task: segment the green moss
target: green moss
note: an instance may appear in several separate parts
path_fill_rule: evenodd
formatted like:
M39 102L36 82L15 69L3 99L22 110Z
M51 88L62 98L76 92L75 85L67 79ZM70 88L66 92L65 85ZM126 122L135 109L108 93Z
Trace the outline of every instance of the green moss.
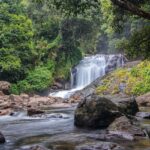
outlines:
M150 61L146 60L145 60L135 67L134 67L131 69L130 70L126 68L121 68L116 70L110 74L104 79L102 80L103 84L103 85L98 87L96 90L98 94L102 94L107 93L112 94L116 94L120 92L119 88L122 83L125 85L124 93L128 95L140 95L146 93L150 91Z

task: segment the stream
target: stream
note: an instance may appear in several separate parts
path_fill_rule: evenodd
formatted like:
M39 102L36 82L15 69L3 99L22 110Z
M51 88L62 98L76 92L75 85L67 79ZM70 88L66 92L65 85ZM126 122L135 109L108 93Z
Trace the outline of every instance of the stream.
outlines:
M76 145L84 144L97 141L99 142L101 141L95 138L98 136L105 135L105 131L101 130L95 130L79 129L74 126L74 111L77 105L74 105L70 107L58 108L47 108L45 115L29 117L27 116L26 112L19 112L15 114L17 115L11 116L6 116L0 117L0 130L4 135L6 139L6 143L1 145L0 146L0 150L26 150L29 146L34 145L41 145L51 150L75 150ZM49 94L52 95L50 96L67 98L76 91L80 90L89 84L97 78L102 76L106 74L108 68L109 69L116 68L122 66L124 62L121 55L108 55L110 56L102 55L94 55L96 56L86 57L72 70L71 75L71 90L60 91ZM146 148L150 148L150 140L145 139L141 140L131 141L119 139L115 140L106 141L108 142L114 142L126 147L127 149L132 150L149 150ZM150 121L146 120L142 120L141 123L144 126L150 126ZM105 139L101 142L106 142Z
M7 141L4 145L0 145L0 150L23 150L27 148L32 145L41 145L46 147L51 150L74 150L76 145L78 145L101 140L96 140L96 138L90 138L92 137L96 137L104 134L102 130L93 130L79 129L74 126L73 116L74 112L76 106L73 106L69 108L58 108L56 109L52 108L48 108L46 117L28 117L23 113L15 117L6 116L4 117L0 117L0 128L7 140ZM140 140L142 139L135 141L121 140L106 141L108 142L114 142L126 147L127 147L127 150L149 150L145 148L150 148L150 140L146 139ZM141 123L144 125L150 126L150 121L144 119Z

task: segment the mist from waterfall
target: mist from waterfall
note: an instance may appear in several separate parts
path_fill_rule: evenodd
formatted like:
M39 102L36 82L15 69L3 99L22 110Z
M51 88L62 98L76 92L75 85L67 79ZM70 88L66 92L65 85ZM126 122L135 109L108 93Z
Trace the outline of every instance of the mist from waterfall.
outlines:
M50 96L56 97L69 98L74 92L82 89L91 83L98 78L99 78L103 76L108 72L115 69L115 68L120 67L124 65L124 59L123 55L120 54L116 55L106 55L98 54L92 56L84 57L77 66L72 69L71 74L71 89L69 90L60 91L52 93L50 93Z

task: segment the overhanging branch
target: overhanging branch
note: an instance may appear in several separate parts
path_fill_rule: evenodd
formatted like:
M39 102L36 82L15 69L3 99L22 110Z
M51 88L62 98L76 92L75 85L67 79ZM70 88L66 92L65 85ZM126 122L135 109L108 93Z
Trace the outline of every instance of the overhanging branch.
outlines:
M131 12L132 14L137 15L146 19L150 20L150 13L148 12L143 11L143 10L136 6L132 3L127 0L111 0L115 5L119 5L118 6L123 8Z

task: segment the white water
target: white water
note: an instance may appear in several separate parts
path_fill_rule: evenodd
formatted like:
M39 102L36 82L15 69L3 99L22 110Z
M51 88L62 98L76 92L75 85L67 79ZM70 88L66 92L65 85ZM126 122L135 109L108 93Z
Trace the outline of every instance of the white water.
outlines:
M99 77L101 77L105 75L106 73L106 69L107 67L112 65L113 69L117 68L115 67L120 67L124 65L123 57L121 54L117 55L106 55L99 54L91 56L85 57L84 57L76 67L72 69L71 74L71 89L69 90L60 91L52 93L50 93L50 96L57 97L65 98L69 98L71 95L77 91L82 89L88 85Z

